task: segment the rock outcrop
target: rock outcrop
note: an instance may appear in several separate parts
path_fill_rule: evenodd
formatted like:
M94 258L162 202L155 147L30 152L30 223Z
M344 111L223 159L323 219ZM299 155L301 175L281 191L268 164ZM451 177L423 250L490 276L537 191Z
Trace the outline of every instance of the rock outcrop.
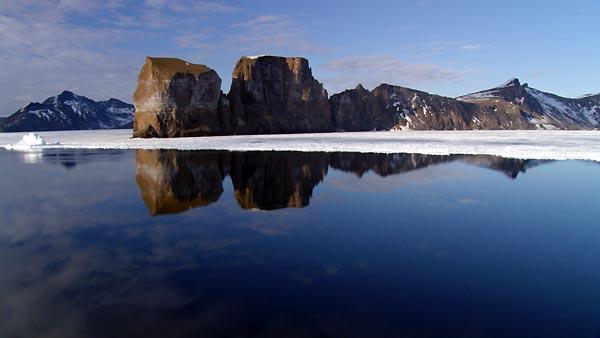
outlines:
M313 76L307 60L300 57L289 57L261 56L259 57L243 57L237 63L233 72L231 88L228 97L231 105L233 133L240 134L323 132L334 131L327 91L323 87Z
M133 130L133 137L178 137L220 135L231 134L231 129L229 111L227 99L221 90L221 79L215 71L203 65L195 64L173 58L158 58L148 57L139 74L137 87L133 97L136 112Z
M195 65L181 60L168 58L148 58L140 73L134 100L136 110L133 135L139 137L170 137L245 134L309 133L314 132L392 130L549 129L597 129L600 125L600 94L573 99L564 98L534 89L513 79L498 87L455 98L445 97L395 85L383 84L370 91L361 85L334 95L330 99L322 84L315 79L306 59L298 57L258 56L241 58L234 67L230 92L226 95L220 90L221 80L214 70L202 65Z

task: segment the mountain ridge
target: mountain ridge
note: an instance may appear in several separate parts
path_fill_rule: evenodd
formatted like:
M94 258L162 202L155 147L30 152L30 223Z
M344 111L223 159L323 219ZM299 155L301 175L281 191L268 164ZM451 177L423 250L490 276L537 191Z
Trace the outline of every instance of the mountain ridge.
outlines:
M78 95L70 91L65 90L59 94L48 98L41 102L32 102L24 106L13 114L0 119L0 131L9 132L36 131L69 130L114 129L128 128L133 122L133 106L114 98L103 101L94 101L84 96Z

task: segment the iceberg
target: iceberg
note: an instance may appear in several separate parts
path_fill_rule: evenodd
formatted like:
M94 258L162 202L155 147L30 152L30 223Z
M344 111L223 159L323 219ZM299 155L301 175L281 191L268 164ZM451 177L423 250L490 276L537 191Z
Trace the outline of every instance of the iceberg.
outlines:
M59 145L59 142L51 143L47 143L42 137L35 133L29 133L24 135L21 140L14 144L7 144L2 146L8 150L26 151L30 151L41 150L46 146L53 145Z

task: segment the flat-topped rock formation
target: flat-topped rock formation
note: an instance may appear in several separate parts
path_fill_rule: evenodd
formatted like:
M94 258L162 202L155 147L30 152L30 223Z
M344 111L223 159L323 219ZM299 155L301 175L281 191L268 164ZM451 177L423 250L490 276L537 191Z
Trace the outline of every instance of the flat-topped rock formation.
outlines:
M215 71L203 65L193 64L176 58L160 58L148 57L140 72L138 79L138 84L133 97L135 109L135 121L133 127L133 137L174 137L197 136L222 135L231 133L229 111L227 100L221 89L221 79Z
M534 89L514 78L498 87L455 98L445 97L409 88L387 84L382 84L370 91L361 85L329 97L322 84L313 77L308 61L300 57L258 56L240 58L233 71L230 91L226 96L220 89L221 79L215 71L205 66L171 58L148 58L140 73L134 97L135 110L134 137L169 137L258 134L302 133L345 131L398 130L574 129L596 129L600 127L600 95L588 95L576 99L564 98Z
M233 71L231 89L228 95L231 105L233 130L237 134L294 133L309 132L326 132L334 130L328 95L322 84L314 78L308 62L305 58L294 57L261 56L259 57L243 57L237 63Z

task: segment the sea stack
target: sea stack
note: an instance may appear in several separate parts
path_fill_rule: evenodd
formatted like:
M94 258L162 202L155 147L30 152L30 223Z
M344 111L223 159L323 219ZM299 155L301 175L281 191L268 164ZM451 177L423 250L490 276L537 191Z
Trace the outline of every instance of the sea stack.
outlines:
M231 105L233 133L240 134L300 133L307 132L328 132L334 130L328 95L322 84L314 78L307 59L299 57L260 56L256 57L242 57L237 63L233 72L231 88L228 97Z
M223 135L231 133L229 106L226 97L221 90L221 79L215 71L204 65L194 64L175 58L163 58L147 57L138 77L138 84L133 97L135 109L135 117L133 129L133 136L146 138L153 137L177 137Z

